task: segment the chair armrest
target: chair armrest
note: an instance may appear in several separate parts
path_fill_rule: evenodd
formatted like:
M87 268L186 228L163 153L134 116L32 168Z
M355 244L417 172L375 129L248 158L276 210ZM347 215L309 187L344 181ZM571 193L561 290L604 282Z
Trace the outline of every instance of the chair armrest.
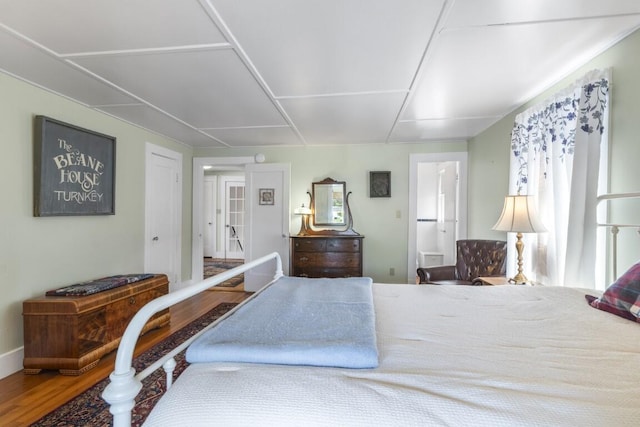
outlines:
M471 285L476 286L484 286L485 284L482 280L478 278L474 278L472 281Z
M427 284L433 282L444 280L456 280L456 271L455 266L438 266L436 267L418 268L417 273L420 279L419 284Z

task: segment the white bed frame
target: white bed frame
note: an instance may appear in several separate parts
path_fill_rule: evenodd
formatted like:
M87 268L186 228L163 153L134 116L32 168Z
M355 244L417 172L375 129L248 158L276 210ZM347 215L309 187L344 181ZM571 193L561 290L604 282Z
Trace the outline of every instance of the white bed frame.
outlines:
M135 315L129 324L122 338L117 352L114 371L110 375L111 382L105 389L102 396L109 405L113 418L113 427L130 427L132 411L135 404L135 399L142 387L141 381L161 367L166 371L166 389L170 388L173 382L173 371L176 365L175 356L189 346L195 339L266 289L274 281L283 276L282 263L279 253L275 252L207 279L197 284L163 296L148 303ZM134 350L143 327L154 314L221 283L239 274L273 260L277 263L273 281L231 310L142 371L136 374L135 370L132 365Z
M618 279L617 269L618 247L618 233L621 228L635 228L639 235L640 233L640 224L632 224L610 223L606 220L603 222L598 222L596 226L600 227L609 228L610 230L612 240L611 243L611 269L613 280ZM605 202L613 200L627 199L640 198L640 192L631 192L629 193L611 193L598 196L597 200L598 204L601 202Z

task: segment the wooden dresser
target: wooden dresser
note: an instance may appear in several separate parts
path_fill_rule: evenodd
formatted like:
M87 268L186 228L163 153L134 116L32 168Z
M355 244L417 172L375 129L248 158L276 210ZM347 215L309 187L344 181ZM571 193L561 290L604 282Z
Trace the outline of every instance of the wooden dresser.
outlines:
M321 277L361 277L363 273L362 264L363 242L364 236L334 236L313 235L309 236L291 236L291 276L316 278Z
M45 296L28 300L23 302L24 335L24 372L28 374L37 374L43 369L57 369L62 375L78 375L94 367L102 356L116 349L123 333L130 320L141 307L153 299L168 293L168 280L166 275L157 275L148 279L86 296ZM153 315L142 332L169 324L170 316L168 309Z

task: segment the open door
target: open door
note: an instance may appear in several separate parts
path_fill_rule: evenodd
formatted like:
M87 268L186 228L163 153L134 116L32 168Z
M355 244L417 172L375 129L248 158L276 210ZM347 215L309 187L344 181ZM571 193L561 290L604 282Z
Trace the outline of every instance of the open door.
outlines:
M245 200L246 216L245 239L246 244L245 255L245 261L251 261L274 251L280 254L283 266L284 274L288 274L289 260L290 193L290 164L247 164L245 168ZM247 292L256 291L273 279L274 264L261 266L246 272L244 287ZM265 193L271 196L265 198Z

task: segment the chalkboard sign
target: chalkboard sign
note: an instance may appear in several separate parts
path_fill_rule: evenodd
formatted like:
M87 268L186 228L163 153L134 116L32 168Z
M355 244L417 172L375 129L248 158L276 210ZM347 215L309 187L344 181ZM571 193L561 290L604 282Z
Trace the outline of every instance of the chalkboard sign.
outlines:
M115 179L115 138L42 116L36 116L35 121L34 146L34 216L99 215L115 215L114 201Z

